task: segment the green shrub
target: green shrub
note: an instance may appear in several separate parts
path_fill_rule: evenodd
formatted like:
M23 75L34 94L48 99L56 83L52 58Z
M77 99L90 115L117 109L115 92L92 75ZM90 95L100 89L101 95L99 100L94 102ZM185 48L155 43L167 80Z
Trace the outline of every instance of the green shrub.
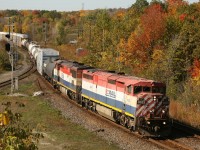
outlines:
M43 135L37 132L33 132L33 130L29 125L24 123L21 119L22 115L19 113L13 113L10 108L11 107L11 103L9 102L3 104L5 107L5 112L7 113L8 119L9 120L8 124L2 125L0 129L0 140L1 146L0 144L0 149L5 150L34 150L38 149L36 144L38 141L42 136ZM24 107L24 104L20 103L16 103L20 106L18 107Z

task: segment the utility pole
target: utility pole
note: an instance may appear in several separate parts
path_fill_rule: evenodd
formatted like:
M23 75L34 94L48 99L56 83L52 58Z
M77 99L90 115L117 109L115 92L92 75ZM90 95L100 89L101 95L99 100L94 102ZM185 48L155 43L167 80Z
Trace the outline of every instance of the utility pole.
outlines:
M8 38L9 46L9 51L8 49L9 53L10 60L11 66L11 96L13 94L14 84L13 85L13 81L14 71L13 73L14 67L13 52L13 43L12 42L13 38L11 40L11 30L10 32L11 28L9 27L12 27L12 35L13 37L14 26L14 24L11 24L11 17L8 17L8 27L9 31L7 35L5 36Z
M32 30L32 39L34 42L34 31L35 33L34 23L31 24Z
M12 67L11 76L11 94L13 94L14 88L14 80L13 79L14 75L14 71L13 73L14 69L14 64L13 53L14 55L13 48L13 43L12 42L13 38L13 34L14 26L12 23L11 26L9 21L9 31L10 29L10 25L12 28L12 39L10 39L10 44L11 44L10 48L12 49L10 49L11 55L11 69Z
M44 20L43 22L43 26L44 38L45 46L46 48L47 36L47 24Z

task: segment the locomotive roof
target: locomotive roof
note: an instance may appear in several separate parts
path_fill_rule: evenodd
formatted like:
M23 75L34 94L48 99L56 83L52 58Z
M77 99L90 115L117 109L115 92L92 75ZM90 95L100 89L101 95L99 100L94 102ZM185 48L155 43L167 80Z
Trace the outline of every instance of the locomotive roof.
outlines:
M136 84L147 82L145 83L149 82L147 83L152 83L155 81L146 79L133 76L119 76L121 77L117 79L117 81L125 83L127 85Z
M100 69L94 68L90 68L92 69L88 69L83 72L86 72L92 74Z
M73 68L78 70L89 69L93 67L85 65L83 63L79 63L75 61L71 61L70 59L70 61L66 60L59 60L55 61L59 64L61 64L63 67L68 68Z
M155 84L163 84L159 82L155 82L154 80L151 80L143 78L127 75L122 75L120 72L119 74L114 72L102 70L94 69L88 69L83 72L86 73L87 73L91 75L96 75L100 78L104 80L114 80L118 82L124 83L126 85L132 85L130 84L134 85L143 86L147 86Z

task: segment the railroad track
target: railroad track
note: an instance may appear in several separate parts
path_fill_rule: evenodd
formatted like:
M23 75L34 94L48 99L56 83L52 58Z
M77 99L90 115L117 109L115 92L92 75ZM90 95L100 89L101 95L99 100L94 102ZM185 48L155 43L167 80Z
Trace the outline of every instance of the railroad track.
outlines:
M170 150L192 150L194 149L186 145L184 145L174 140L168 139L159 139L149 138L148 140L153 143L163 148Z
M173 150L192 150L196 148L192 147L191 146L192 146L189 141L193 140L191 141L199 141L200 143L200 130L196 128L190 126L182 123L174 119L172 128L172 132L171 136L165 139L156 139L150 138L149 141L158 145L166 149ZM186 138L188 142L184 142L179 140L182 138ZM189 144L190 146L188 146Z
M18 80L21 80L29 76L36 71L36 68L33 62L31 62L30 66L24 71L19 74L21 75L18 75ZM0 83L0 88L2 88L6 86L11 84L11 79L9 79Z

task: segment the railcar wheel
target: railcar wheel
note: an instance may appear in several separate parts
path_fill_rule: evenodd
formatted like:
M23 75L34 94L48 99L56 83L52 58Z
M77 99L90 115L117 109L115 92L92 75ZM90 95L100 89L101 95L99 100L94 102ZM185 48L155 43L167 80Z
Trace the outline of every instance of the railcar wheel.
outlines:
M123 115L121 115L120 118L120 124L123 126L127 125L126 124L126 117Z
M56 84L53 84L53 88L56 89L57 88Z
M127 121L126 126L129 130L130 129L132 128L131 122L130 118L127 118L127 119L126 123Z

